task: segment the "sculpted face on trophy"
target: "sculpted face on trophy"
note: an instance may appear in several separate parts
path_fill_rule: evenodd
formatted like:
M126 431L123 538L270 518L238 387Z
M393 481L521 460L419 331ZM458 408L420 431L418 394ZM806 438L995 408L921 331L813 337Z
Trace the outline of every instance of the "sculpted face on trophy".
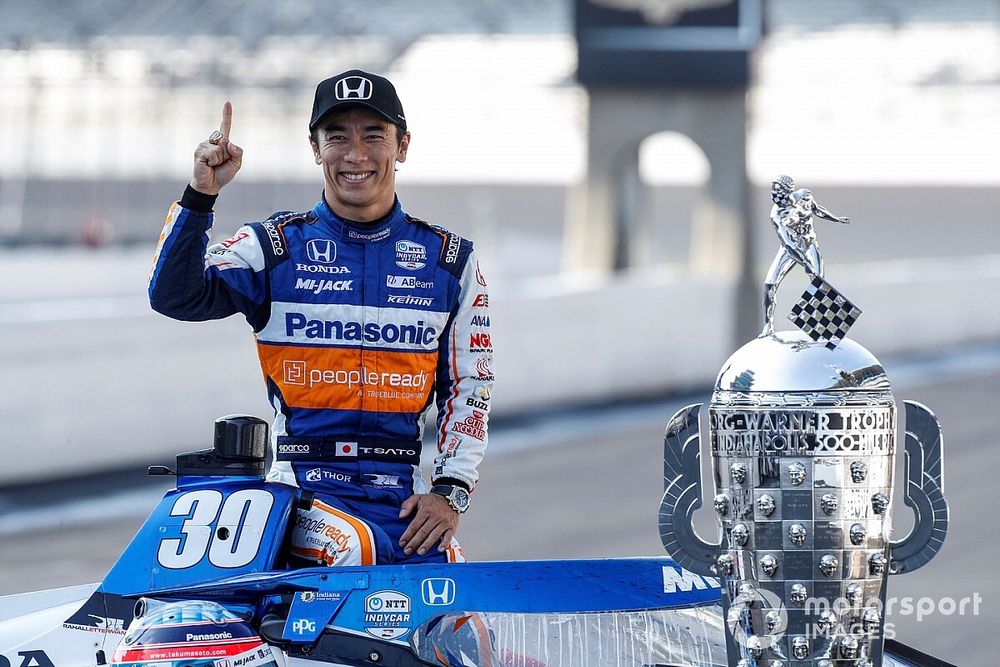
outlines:
M806 543L807 534L807 530L803 524L799 523L794 523L789 527L788 532L790 541L796 546L801 546Z
M762 494L757 501L757 506L759 511L763 516L768 517L774 513L776 506L775 500L773 496L769 494Z
M732 481L735 486L741 486L746 479L748 472L748 468L746 464L742 463L734 463L731 468L731 475Z
M739 523L734 525L731 533L734 543L739 546L745 546L748 541L750 533L749 529L745 524Z
M771 554L766 554L761 557L761 569L767 577L774 577L777 572L778 566L777 558Z
M881 605L885 605L886 577L924 566L940 548L946 534L948 512L942 489L942 439L936 417L922 405L905 401L907 467L904 485L908 506L918 508L915 528L902 540L890 541L894 462L896 451L896 401L887 375L876 356L846 336L862 311L828 282L813 223L815 218L848 224L818 204L812 193L784 175L772 183L771 223L781 243L763 284L763 332L729 357L717 377L702 436L699 429L700 403L680 410L667 425L664 447L665 490L660 511L661 540L668 553L682 566L696 573L723 577L722 598L730 666L745 664L819 667L850 659L851 664L881 666L883 647ZM692 528L691 516L702 500L699 446L707 448L717 486L713 502L721 536L716 543L704 541ZM809 283L788 316L796 331L774 331L776 289L796 266L802 269ZM728 610L738 603L740 613L729 616Z
M836 512L838 505L838 501L837 496L831 493L826 493L821 498L821 509L827 516L832 515Z
M787 469L789 480L793 486L801 486L806 477L806 468L801 462L794 462L789 464Z
M807 658L809 653L809 642L807 638L800 636L792 638L792 652L794 659L803 660Z
M715 497L713 502L715 510L718 514L718 515L723 517L728 514L729 504L729 498L724 494L717 494Z

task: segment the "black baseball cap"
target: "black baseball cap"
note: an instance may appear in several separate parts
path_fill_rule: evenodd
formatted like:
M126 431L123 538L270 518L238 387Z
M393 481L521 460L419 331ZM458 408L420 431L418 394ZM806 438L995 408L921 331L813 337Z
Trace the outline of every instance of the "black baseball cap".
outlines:
M325 80L317 85L309 128L313 131L321 119L334 110L358 107L365 107L374 110L387 120L397 125L402 131L406 131L406 121L402 106L392 83L384 77L356 69L352 69Z

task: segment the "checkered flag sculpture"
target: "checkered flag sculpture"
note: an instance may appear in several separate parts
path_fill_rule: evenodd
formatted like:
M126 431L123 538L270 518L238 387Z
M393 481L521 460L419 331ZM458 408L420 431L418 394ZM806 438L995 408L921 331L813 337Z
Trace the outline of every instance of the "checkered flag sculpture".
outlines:
M815 341L824 341L827 348L834 349L861 315L862 311L821 277L815 276L797 304L793 308L788 317L795 325Z

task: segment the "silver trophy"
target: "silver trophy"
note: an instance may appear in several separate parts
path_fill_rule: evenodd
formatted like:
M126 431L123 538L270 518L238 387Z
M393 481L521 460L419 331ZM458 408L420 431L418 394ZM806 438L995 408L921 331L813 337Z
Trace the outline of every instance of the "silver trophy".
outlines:
M773 287L786 273L783 247L765 286L765 332L730 356L718 376L707 415L715 489L714 508L720 524L720 542L711 544L696 535L690 518L701 505L699 403L680 410L667 424L664 451L665 490L659 516L661 540L668 553L682 566L698 574L722 576L730 665L881 665L887 575L916 570L940 550L947 532L948 510L942 486L943 446L938 420L925 406L905 400L906 504L916 512L913 532L898 542L890 538L897 407L889 381L879 361L862 346L844 336L860 311L816 273L807 269L813 283L790 317L803 331L772 331ZM774 187L791 184L785 176Z

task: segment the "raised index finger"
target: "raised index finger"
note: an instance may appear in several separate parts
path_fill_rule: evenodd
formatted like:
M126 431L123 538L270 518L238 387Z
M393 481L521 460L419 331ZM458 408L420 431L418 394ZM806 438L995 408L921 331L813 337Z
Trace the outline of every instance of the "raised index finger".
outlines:
M232 122L232 106L230 102L226 101L223 108L223 116L220 129L224 139L228 140Z

